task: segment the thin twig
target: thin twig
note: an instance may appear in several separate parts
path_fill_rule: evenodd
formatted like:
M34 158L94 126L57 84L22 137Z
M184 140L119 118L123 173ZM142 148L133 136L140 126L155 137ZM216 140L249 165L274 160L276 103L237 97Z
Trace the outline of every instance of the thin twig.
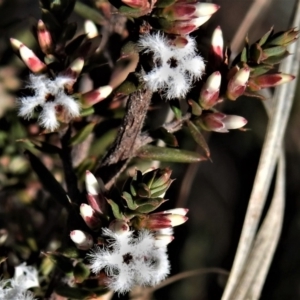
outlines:
M241 275L252 245L266 199L277 160L280 151L287 122L290 112L296 86L296 80L289 84L283 85L277 88L274 97L277 101L272 117L269 122L268 128L253 188L249 202L247 211L240 239L230 276L223 295L222 300L234 299L232 294ZM295 54L288 57L281 66L281 72L297 75L299 66L299 60L296 52L300 45L299 40L295 43L291 45L290 51ZM300 3L298 2L296 15L293 23L293 27L300 26Z
M102 180L107 184L105 186L108 190L114 183L119 174L123 171L127 164L129 159L134 155L135 145L138 137L141 131L151 101L152 93L148 90L139 91L139 90L130 95L127 103L126 114L123 120L115 141L111 148L105 156L102 161L96 172L97 176L101 176Z
M223 269L219 268L200 268L202 269L193 270L180 273L170 277L165 280L159 284L153 287L149 288L144 288L139 294L133 294L131 295L131 299L136 299L142 297L148 296L157 290L174 283L177 281L185 279L190 277L207 274L214 273L222 275L228 276L229 272Z

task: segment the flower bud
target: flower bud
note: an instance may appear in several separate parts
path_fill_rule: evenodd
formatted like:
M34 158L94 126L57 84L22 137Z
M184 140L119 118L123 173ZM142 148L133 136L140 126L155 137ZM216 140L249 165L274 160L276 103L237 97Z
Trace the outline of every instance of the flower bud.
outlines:
M247 84L250 74L250 70L247 66L243 68L239 69L234 76L230 80L227 87L227 97L231 100L235 100L244 93L244 92L246 88Z
M118 234L122 234L128 232L129 230L129 226L125 221L116 219L109 223L109 229Z
M82 97L82 106L83 108L87 108L92 106L97 103L107 98L111 93L113 89L111 86L107 85L94 90L88 92L83 94Z
M204 109L208 109L214 106L218 101L221 82L221 75L219 71L215 71L217 72L212 73L207 79L201 91L200 96L199 102L202 108Z
M179 215L184 216L188 213L189 209L183 208L174 208L176 209L172 209L161 212L155 213L158 214L175 214Z
M89 228L90 228L93 230L98 230L101 226L101 221L96 211L89 205L85 204L81 204L80 209L80 214Z
M231 115L227 115L220 113L211 113L201 116L202 125L203 129L210 131L221 132L225 133L226 131L227 133L229 129L237 129L242 127L247 124L247 120L244 118L239 116Z
M23 43L16 39L12 38L10 38L10 42L12 47L15 51L19 51L20 47L24 44Z
M66 74L73 78L75 80L77 79L83 68L84 64L84 59L82 58L77 58L70 64L66 71Z
M100 186L97 180L93 174L89 171L87 169L86 174L85 182L86 184L86 189L88 193L87 198L89 205L97 212L101 214L105 213L106 207L106 200L104 196Z
M249 87L252 91L256 91L261 89L262 88L267 88L272 87L286 83L292 81L295 77L295 76L288 74L278 73L274 73L276 74L266 74L262 75L252 78L250 78L249 83Z
M211 45L213 50L214 54L222 60L223 58L223 53L224 43L222 31L220 26L218 26L214 31L212 37Z
M158 230L171 227L177 226L183 224L189 219L185 216L184 216L176 214L164 214L157 213L149 215L145 223L144 221L143 227L147 228L151 230Z
M98 36L98 30L95 24L95 23L90 20L86 20L84 24L84 28L85 32L86 33L88 38L91 39L97 36Z
M123 3L132 8L144 9L148 7L149 7L149 2L146 0L121 0Z
M27 47L23 44L22 44L19 49L20 55L22 59L28 68L34 73L39 73L45 70L46 69L46 65L34 54L34 52Z
M87 233L80 230L74 230L70 232L70 237L78 249L82 250L86 250L90 249L93 245L93 239L91 235Z
M37 30L37 35L39 44L43 53L48 54L50 53L53 47L52 39L51 35L49 31L42 20L40 20L38 21Z

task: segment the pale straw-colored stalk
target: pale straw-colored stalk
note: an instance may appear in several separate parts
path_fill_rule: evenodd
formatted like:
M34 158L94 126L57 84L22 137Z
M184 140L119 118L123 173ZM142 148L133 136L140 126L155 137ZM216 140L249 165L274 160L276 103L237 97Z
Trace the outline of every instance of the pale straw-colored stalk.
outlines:
M264 207L276 164L281 150L283 138L291 108L294 96L296 85L296 80L288 84L277 87L275 92L274 99L275 105L270 117L265 140L262 151L252 191L249 202L241 235L230 276L221 300L237 300L234 295L237 290L241 279L246 267L250 252L253 246L261 216ZM289 49L292 55L285 59L280 68L280 72L297 75L299 67L299 49L300 43L298 39ZM298 1L292 27L300 27L300 2ZM259 277L264 281L265 275L263 274ZM251 290L254 296L258 293ZM263 273L268 272L265 269ZM258 298L250 298L253 300Z

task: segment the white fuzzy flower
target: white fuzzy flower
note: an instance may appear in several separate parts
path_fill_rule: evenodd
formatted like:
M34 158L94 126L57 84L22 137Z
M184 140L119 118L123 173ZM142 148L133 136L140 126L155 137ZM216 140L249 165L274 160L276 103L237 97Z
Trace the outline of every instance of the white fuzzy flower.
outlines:
M129 292L134 285L139 285L143 286L147 285L151 286L157 284L166 277L169 273L170 266L166 252L166 247L160 248L155 246L156 241L152 234L148 231L140 231L136 237L133 231L126 232L122 234L117 234L106 228L103 231L103 235L105 235L109 244L105 247L96 247L93 252L89 254L92 272L98 273L103 269L108 276L108 287L117 292L122 293Z
M7 300L34 300L34 295L29 291L26 290L33 287L37 287L39 286L37 270L33 266L28 266L24 263L15 268L15 273L13 278L6 280L0 280L0 299Z
M19 115L27 119L32 119L35 108L40 107L41 111L38 117L38 123L43 127L51 131L55 130L59 125L57 118L58 115L63 116L63 119L68 121L80 115L80 104L70 96L65 93L65 86L74 84L74 79L66 76L59 76L52 80L44 75L35 75L31 74L29 77L29 84L26 86L34 91L34 96L24 97L19 99Z
M33 287L37 287L39 286L38 275L37 269L32 266L26 266L26 263L23 263L15 268L15 270L13 282L15 286L18 286L25 290L26 290Z
M199 79L203 73L205 66L203 58L196 53L196 41L191 37L186 35L186 45L179 47L173 44L165 37L161 33L155 34L147 34L141 37L138 43L139 50L145 53L152 53L154 66L150 72L142 75L142 77L148 88L154 92L161 90L167 99L179 98L185 96L190 89L194 80Z

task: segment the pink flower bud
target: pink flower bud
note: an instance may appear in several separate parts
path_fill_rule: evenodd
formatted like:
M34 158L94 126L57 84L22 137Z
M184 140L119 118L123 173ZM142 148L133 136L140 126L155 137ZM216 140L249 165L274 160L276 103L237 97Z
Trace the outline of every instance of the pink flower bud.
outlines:
M250 74L250 70L247 66L243 68L239 69L234 76L230 80L227 87L227 97L231 100L235 100L244 93L244 92L246 88L247 84Z
M109 223L109 229L118 234L120 234L125 233L129 231L129 226L125 221L116 219Z
M153 214L149 215L144 225L146 225L144 227L149 229L152 230L158 230L170 227L172 227L180 225L186 222L189 219L185 216L184 216L176 214L162 214L156 213L158 214Z
M212 37L211 46L212 44L212 49L215 55L219 57L221 59L223 59L223 53L224 43L222 31L220 26L218 26L214 31Z
M48 54L51 52L53 46L52 39L51 35L49 31L42 20L40 20L38 21L37 30L37 35L39 44L43 53Z
M86 250L90 249L93 245L93 239L91 235L87 233L80 230L74 230L70 232L70 237L78 249L82 250Z
M80 209L80 214L89 228L93 229L91 230L96 230L100 229L101 225L101 221L96 211L89 205L85 204L81 204Z
M143 9L150 7L150 5L148 1L146 0L121 0L122 2L130 7L134 8Z
M65 75L69 76L74 79L74 82L77 79L83 68L84 64L84 59L82 58L79 58L75 59L63 73Z
M247 124L247 120L244 118L239 116L231 115L227 115L220 113L210 113L203 116L202 117L202 124L204 129L210 131L221 132L225 133L226 131L227 133L229 129L237 129L242 127Z
M265 88L272 87L286 83L292 81L295 77L295 76L288 74L278 73L274 73L276 74L266 74L255 77L250 79L249 82L249 86L251 90L256 91L262 89L260 88Z
M93 174L89 171L87 169L86 174L85 181L86 185L86 189L88 193L87 198L89 205L97 212L101 214L104 214L106 210L106 200L103 194L103 192L97 180Z
M34 52L27 47L23 44L22 44L19 49L20 55L22 59L29 69L34 73L39 73L45 70L46 69L46 65L34 54Z
M193 16L199 17L206 16L210 16L216 12L218 9L219 11L220 6L216 4L210 3L201 3L199 2L195 4L196 10L195 15Z
M107 85L108 86L103 86L99 88L88 92L83 94L82 97L82 106L85 108L90 107L99 102L107 98L111 93L113 89L111 86Z
M221 82L221 75L219 71L215 71L217 72L212 73L207 79L201 91L200 96L199 102L202 108L204 109L208 109L214 106L218 101Z

